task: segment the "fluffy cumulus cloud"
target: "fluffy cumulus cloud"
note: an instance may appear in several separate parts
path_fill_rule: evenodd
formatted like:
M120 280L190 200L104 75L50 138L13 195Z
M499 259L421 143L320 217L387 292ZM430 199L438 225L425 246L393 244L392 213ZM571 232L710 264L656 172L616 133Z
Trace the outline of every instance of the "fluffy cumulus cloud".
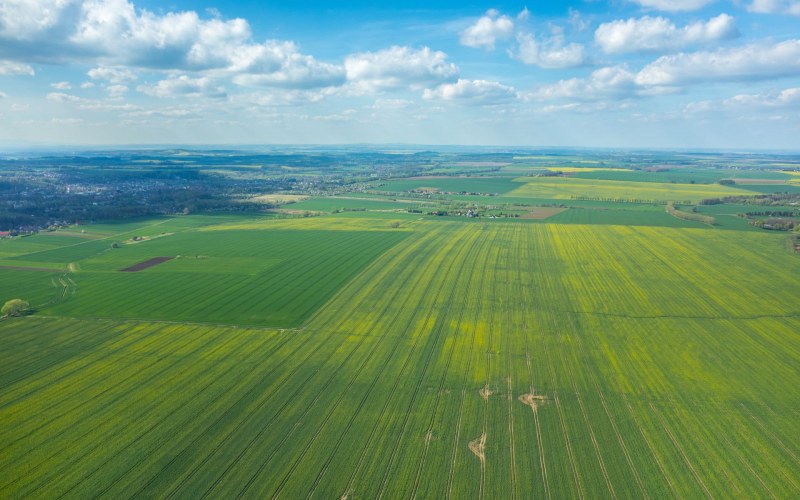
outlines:
M461 44L469 47L491 50L495 48L495 44L497 40L505 40L512 36L514 28L514 21L508 16L499 14L498 10L490 9L485 15L481 17L472 25L460 33L460 40Z
M136 8L129 0L8 0L0 4L0 56L15 60L57 63L93 61L102 64L88 75L94 79L103 79L114 84L134 80L130 68L168 71L221 73L238 76L235 82L248 85L306 88L342 84L345 73L342 67L317 61L311 56L302 54L294 43L278 41L253 42L250 26L245 19L202 19L196 12L190 11L159 14Z
M663 56L643 68L636 77L637 84L648 86L677 85L713 81L738 81L759 80L800 75L800 38L772 44L754 44L733 48Z
M536 65L543 68L552 69L560 69L574 67L584 64L585 58L583 45L575 43L566 44L562 30L556 29L549 38L539 39L529 33L521 33L517 35L518 47L515 57L527 64Z
M517 99L518 95L514 88L493 81L460 79L456 82L443 84L434 89L426 89L423 94L423 98L429 100L436 99L448 101L455 101L485 105L501 104Z
M623 65L607 67L594 70L588 78L574 78L560 81L554 84L542 86L534 96L546 100L562 99L579 100L616 99L633 97L637 93L636 74Z
M787 14L800 16L800 1L796 0L754 0L748 5L747 9L751 12L770 14Z
M4 61L0 60L0 76L19 75L25 75L32 76L36 73L30 65L20 63L12 61Z
M653 17L647 16L614 21L601 24L595 32L595 40L605 53L616 54L634 52L658 52L683 48L689 45L713 42L733 38L739 35L734 18L726 14L721 14L704 22L695 22L679 28L671 21L663 17Z
M94 80L105 80L113 84L119 84L133 81L137 79L136 73L126 68L102 67L98 67L88 70L87 75Z
M440 51L434 51L427 47L416 49L406 47L394 46L384 50L355 54L347 57L344 64L347 78L356 88L362 91L376 91L388 89L400 89L405 88L418 89L451 80L458 75L458 69L456 65L447 61L447 55Z
M62 90L70 90L72 87L70 83L66 81L62 81L60 82L52 83L50 86L55 89Z
M215 84L209 77L192 78L186 75L168 78L158 82L154 85L141 85L137 87L137 90L148 95L161 98L188 97L197 97L201 96L212 97L225 97L226 95L224 88Z
M672 12L683 11L690 11L697 10L713 2L715 0L630 0L630 1L643 7L659 10Z
M269 41L260 45L250 47L235 58L235 63L230 70L239 73L234 78L235 83L246 86L261 86L303 88L310 88L334 86L344 83L345 79L345 70L341 66L318 61L313 57L300 53L296 45L291 42Z
M778 92L768 92L756 94L740 94L724 101L723 104L730 107L737 106L750 106L766 108L783 108L791 106L800 106L800 88L795 87L784 89Z

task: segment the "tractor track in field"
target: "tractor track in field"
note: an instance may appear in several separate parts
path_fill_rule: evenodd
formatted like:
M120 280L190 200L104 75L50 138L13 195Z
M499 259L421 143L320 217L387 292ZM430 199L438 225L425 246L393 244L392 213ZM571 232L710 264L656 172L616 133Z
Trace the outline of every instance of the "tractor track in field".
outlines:
M525 348L526 368L529 384L529 393L518 398L520 402L531 407L533 414L538 446L540 467L542 475L542 482L546 498L551 498L551 494L548 480L546 463L541 436L540 426L537 413L539 404L535 394L533 374L530 352L530 342L528 332L529 328L527 319L523 318L523 323L522 328L524 332L523 338ZM521 311L526 310L526 305L529 301L524 298L524 287L520 286L518 297L523 297L519 305ZM522 284L523 282L521 266L517 266L517 283ZM529 246L522 243L524 238L519 238L518 250ZM519 252L517 262L526 262L522 257L522 252ZM528 230L523 230L523 234L527 237L524 239L527 243L528 234Z
M776 499L778 498L764 481L762 477L753 469L735 445L731 441L724 432L718 434L724 441L727 446L733 453L737 459L761 485L771 498ZM737 495L741 496L741 492L737 488Z
M444 386L451 363L456 343L454 338L449 351L447 359L437 391L434 407L431 413L431 418L427 429L426 436L432 435L433 430ZM430 446L430 439L426 439L425 444L415 478L414 484L410 498L416 498L420 481ZM463 320L466 308L465 304L462 300L455 328L453 329L455 337L459 335L461 324ZM476 242L472 241L468 254L464 258L465 260L477 250L482 250L486 240L481 241L480 248ZM471 290L471 287L475 273L470 273L464 290Z
M640 424L626 395L622 393L622 397L625 403L629 413L640 434L645 442L651 454L655 460L663 477L670 488L675 498L680 496L669 474L667 473L665 465L657 453L655 448L651 441L647 436Z
M557 392L553 389L553 396L567 453L575 484L578 498L584 498L585 496L581 479L574 456L563 412ZM537 434L537 442L539 449L539 456L540 466L545 494L548 499L552 497L547 470L546 456L544 453L539 421L537 412L534 412L534 422ZM556 381L557 379L553 363L553 359L549 351L548 342L544 335L544 331L542 330L541 346L544 357L547 361L547 365L553 387L557 386ZM530 358L528 350L527 337L528 326L526 321L525 325L526 337L526 353L528 360L528 364L530 384L530 395L535 395L535 390L533 383L533 377L531 371ZM526 248L532 248L530 231L526 231Z
M471 368L477 330L477 322L476 322L472 329L472 333L466 367L462 378L461 391L461 395L455 433L451 455L450 466L447 483L447 496L448 500L452 497L452 490L457 458L457 452L460 448L460 435L464 403L467 392L467 382ZM480 273L480 285L478 289L483 289L486 273ZM483 264L480 268L485 268L488 261L488 252L485 253Z
M427 374L434 351L433 347L438 343L445 326L442 322L433 338L419 333L416 337L413 347L406 360L401 371L402 374L408 365L420 341L424 337L430 341L431 348L427 350L428 355L424 362L410 401L404 415L398 440L391 448L388 463L380 484L376 498L382 498L390 476L394 461L401 446L409 418L426 373ZM455 262L460 260L459 272L463 271L464 260L460 258L464 250L464 245L460 245L456 256L451 261L442 275L447 276L452 272ZM444 317L452 306L452 300L456 290L452 287L447 302L447 307ZM445 280L443 279L441 288L439 288L433 302L437 303L444 287ZM428 308L427 316L423 325L427 325L435 308ZM392 395L398 386L395 385L392 390ZM398 381L403 377L397 376ZM391 401L391 396L386 401Z
M708 498L714 498L710 492L692 463L691 462L677 439L669 428L664 418L656 408L651 401L649 405L654 415L658 418L659 422L669 437L677 451L678 451L684 462L692 474L692 475L698 484L702 489Z
M343 496L349 495L353 487L354 483L360 472L373 439L376 434L380 424L383 420L387 410L390 404L393 400L393 395L397 389L401 380L401 376L396 376L395 381L389 392L389 394L377 417L364 446L354 469L347 482ZM418 333L411 350L407 356L400 370L400 374L404 373L410 363L419 341L424 336ZM428 308L428 311L424 325L428 322L432 313L432 308ZM450 263L447 268L448 273L451 269L455 259L451 259ZM438 300L439 295L442 289L438 288L434 301ZM410 321L405 329L408 330L414 324ZM418 308L415 313L419 312ZM440 270L444 268L439 267Z

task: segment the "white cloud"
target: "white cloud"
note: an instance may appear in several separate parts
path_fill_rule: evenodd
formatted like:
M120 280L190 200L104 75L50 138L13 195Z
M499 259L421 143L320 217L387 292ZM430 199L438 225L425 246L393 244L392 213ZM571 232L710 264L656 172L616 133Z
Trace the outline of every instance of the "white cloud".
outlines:
M733 38L739 35L734 18L726 14L721 14L704 22L695 22L679 28L669 20L663 17L653 17L647 16L625 20L618 20L601 24L595 32L595 40L605 53L614 54L636 52L654 52L679 49L691 44L715 42L720 40Z
M0 60L0 76L25 75L34 76L35 72L30 65L9 61Z
M676 85L709 81L735 81L758 80L800 75L800 38L769 45L755 44L729 49L662 56L642 69L635 79L638 84L647 86Z
M8 95L4 92L0 91L0 99L6 98L7 96Z
M377 110L394 110L407 108L415 103L409 100L403 99L376 99L374 103L370 107L370 109Z
M580 66L585 63L584 49L583 45L575 43L565 44L563 30L556 29L550 39L538 40L531 33L518 33L517 40L519 45L515 57L527 64L536 65L548 69L560 69Z
M72 88L71 84L67 81L62 81L60 82L52 83L50 86L55 89L62 90L69 90Z
M245 86L266 86L296 88L314 88L341 85L345 80L345 71L343 67L318 61L311 56L301 54L295 44L290 42L269 41L261 45L248 47L233 58L233 64L230 69L239 73L234 79L234 83Z
M723 104L730 107L737 106L751 106L767 108L782 108L790 106L800 106L800 88L795 87L782 90L779 92L768 92L757 94L740 94L725 100Z
M747 6L748 11L757 13L776 14L787 14L800 16L800 1L796 0L753 0L752 3Z
M141 85L137 87L138 91L148 95L163 98L186 97L198 97L203 96L217 98L226 97L225 89L215 84L210 78L206 77L192 78L186 75L182 75L177 77L171 77L160 81L154 85Z
M134 72L127 68L109 67L100 67L91 69L86 73L91 79L98 80L106 80L114 84L126 83L136 80L137 76Z
M491 9L468 28L461 32L460 37L460 43L465 46L490 50L494 50L497 39L504 40L510 38L513 32L514 26L514 22L509 16L505 15L501 16L497 10ZM527 18L527 8L519 14L522 21Z
M359 90L366 91L407 88L416 89L450 80L458 74L458 69L456 65L447 61L447 55L439 51L434 51L427 47L417 50L407 47L394 46L385 50L355 54L347 57L344 64L348 80L354 84Z
M542 86L534 96L546 100L559 99L592 100L629 98L635 96L638 90L636 83L636 75L623 65L601 68L592 72L588 78L574 78L560 81L554 84Z
M87 81L82 83L81 82L80 88L85 89L87 89L95 87L95 85L93 82Z
M80 97L64 93L58 92L53 92L46 95L46 99L55 102L70 102L77 103L87 101Z
M301 54L294 43L279 41L253 42L250 26L245 19L222 20L218 17L203 20L195 11L173 12L158 14L137 7L127 0L7 0L0 4L0 56L27 61L36 60L49 63L82 62L90 61L101 65L88 73L92 79L102 79L114 84L128 83L136 78L130 67L177 72L205 72L212 75L242 76L237 81L242 84L305 88L343 84L345 77L344 69L338 66L317 61L312 56ZM20 66L17 72L32 72L29 66Z
M430 100L437 99L449 101L458 101L486 105L499 104L511 101L517 99L518 95L514 88L493 81L479 80L470 80L460 79L455 83L449 83L443 84L434 89L426 89L423 94L423 98Z
M117 98L122 96L130 90L126 85L117 84L115 85L106 86L106 90L110 96L108 97Z
M683 11L690 11L697 10L709 4L714 2L714 0L629 0L632 2L645 7L659 10L672 12Z

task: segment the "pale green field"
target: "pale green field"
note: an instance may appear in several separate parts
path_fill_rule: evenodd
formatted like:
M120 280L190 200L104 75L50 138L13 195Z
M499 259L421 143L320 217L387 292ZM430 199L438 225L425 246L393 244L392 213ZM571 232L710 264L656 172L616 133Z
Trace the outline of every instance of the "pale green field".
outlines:
M403 228L389 230L387 218L338 217L247 222L209 227L196 240L214 236L230 254L246 254L274 236L308 244L323 263L331 241L325 234L350 231L372 243L386 230L392 239L321 306L288 329L225 327L193 323L66 318L72 305L91 306L67 297L50 316L0 321L0 498L184 497L385 498L603 498L798 497L800 486L800 258L787 252L784 235L703 229L478 222L472 223L402 219ZM333 260L315 273L295 273L298 286L313 287L342 260ZM108 265L102 256L87 260L85 270L71 274L81 294L81 274ZM169 241L165 238L137 244L136 253ZM149 293L167 293L171 283L165 277ZM175 307L192 305L190 296L175 296ZM214 322L211 313L196 322Z

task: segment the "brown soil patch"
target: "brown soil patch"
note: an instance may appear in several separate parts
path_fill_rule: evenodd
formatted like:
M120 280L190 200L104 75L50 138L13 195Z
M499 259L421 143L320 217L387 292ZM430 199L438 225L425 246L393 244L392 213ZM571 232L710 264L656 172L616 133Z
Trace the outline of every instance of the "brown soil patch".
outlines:
M479 393L484 400L488 401L489 397L493 394L487 383L483 388L480 389Z
M155 266L173 259L175 257L169 256L165 256L161 257L155 257L126 268L119 270L122 272L137 272Z
M553 207L543 207L541 208L536 208L526 214L521 216L520 218L525 219L530 219L541 220L546 219L552 216L567 210L567 208Z
M485 453L486 435L485 431L480 438L474 440L469 442L468 446L471 451L479 458L482 463L485 461Z
M527 393L529 394L524 394L519 397L519 401L526 405L531 407L534 412L538 411L539 406L540 406L546 402L548 398L543 395L539 395L532 393Z
M0 270L12 270L29 271L52 272L64 272L64 269L44 268L33 267L17 266L0 266Z

